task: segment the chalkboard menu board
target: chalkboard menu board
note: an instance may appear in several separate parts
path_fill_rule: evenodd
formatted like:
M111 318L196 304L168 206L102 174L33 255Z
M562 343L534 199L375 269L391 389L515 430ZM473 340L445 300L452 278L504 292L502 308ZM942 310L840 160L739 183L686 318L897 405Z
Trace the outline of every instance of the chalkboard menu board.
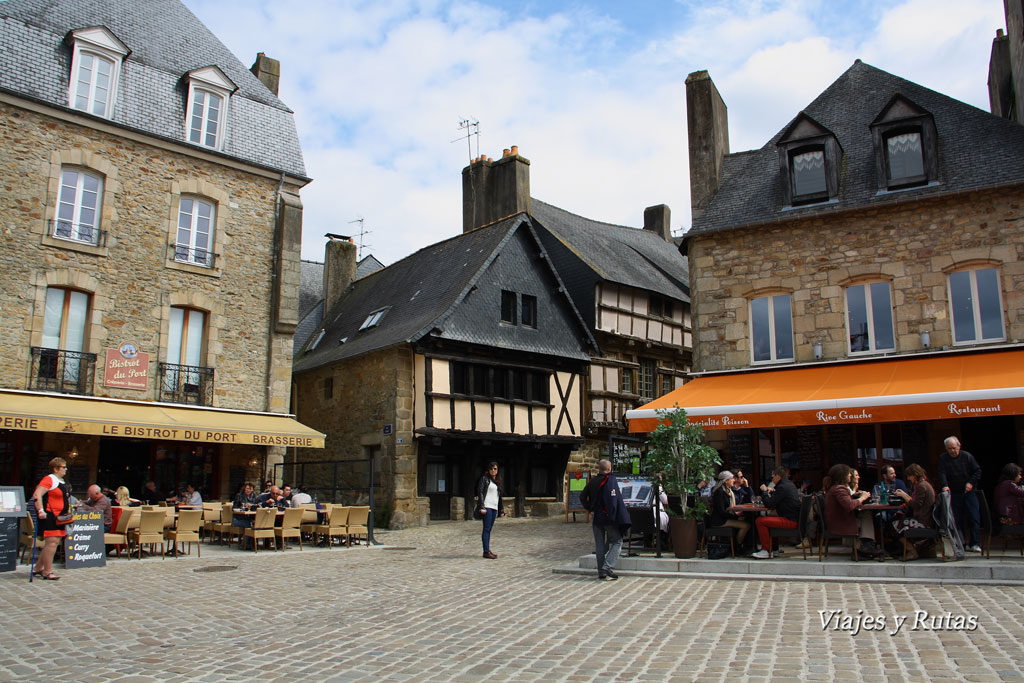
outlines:
M926 424L922 422L901 423L901 431L903 466L916 463L928 470L931 459L928 452L928 438Z
M567 473L566 515L567 522L569 513L573 513L574 521L576 512L587 512L581 502L581 495L589 480L590 473L585 471Z
M729 453L728 466L734 470L743 470L747 472L752 472L753 468L753 442L750 430L731 430L728 437L729 443Z
M70 487L72 492L76 494L80 494L84 495L90 485L89 478L90 471L88 466L69 466L66 476L66 481Z
M19 536L20 519L16 517L0 517L0 572L15 571L17 564L17 555Z
M99 566L105 566L106 555L104 541L104 513L100 511L83 511L74 513L74 521L67 526L67 535L65 541L65 568L77 568Z
M856 467L856 454L854 444L854 426L839 425L827 427L827 433L829 460L830 465L845 464L852 467Z
M805 472L820 470L822 459L821 428L816 427L797 428L797 451L800 463L800 468Z

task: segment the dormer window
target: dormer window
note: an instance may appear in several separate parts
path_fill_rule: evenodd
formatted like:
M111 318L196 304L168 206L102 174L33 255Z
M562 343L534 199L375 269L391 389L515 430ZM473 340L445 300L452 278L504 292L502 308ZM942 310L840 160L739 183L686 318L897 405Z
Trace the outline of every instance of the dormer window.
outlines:
M68 107L108 119L112 118L121 66L125 58L130 52L126 45L105 27L93 27L71 31L66 39L72 46L72 65L69 83Z
M191 143L216 150L222 149L225 138L230 95L238 88L216 65L192 71L187 75L189 84L185 139Z
M842 150L834 134L802 112L784 133L777 144L781 171L784 178L786 205L791 207L828 201L837 198L838 191L839 166Z
M937 180L936 136L934 122L930 114L898 93L890 101L871 125L876 158L876 172L881 180L879 189L883 191L924 185Z

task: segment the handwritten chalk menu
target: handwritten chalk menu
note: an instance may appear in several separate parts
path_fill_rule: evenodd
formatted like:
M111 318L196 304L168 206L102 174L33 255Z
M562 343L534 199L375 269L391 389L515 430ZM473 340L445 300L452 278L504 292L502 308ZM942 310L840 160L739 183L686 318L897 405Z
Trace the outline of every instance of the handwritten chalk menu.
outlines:
M728 435L729 445L728 466L734 469L744 470L745 472L752 472L753 466L753 442L750 430L730 430Z
M821 431L820 427L806 427L797 429L797 450L801 469L805 473L820 470L822 457Z
M590 473L585 471L571 472L567 473L568 483L566 502L566 508L567 512L586 512L581 501L581 495L589 480Z
M17 564L17 557L20 520L15 517L0 517L0 572L15 571Z
M104 542L103 511L82 511L75 512L73 522L67 526L67 534L65 542L65 567L69 569L86 567L105 566L106 555Z

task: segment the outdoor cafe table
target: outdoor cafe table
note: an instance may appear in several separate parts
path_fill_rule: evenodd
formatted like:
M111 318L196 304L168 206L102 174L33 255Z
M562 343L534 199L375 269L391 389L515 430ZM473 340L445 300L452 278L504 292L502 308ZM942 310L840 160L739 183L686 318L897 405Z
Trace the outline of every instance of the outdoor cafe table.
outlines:
M890 504L869 503L861 505L859 509L872 512L875 530L875 539L876 543L884 542L884 517L883 512L898 510L903 508L903 504Z

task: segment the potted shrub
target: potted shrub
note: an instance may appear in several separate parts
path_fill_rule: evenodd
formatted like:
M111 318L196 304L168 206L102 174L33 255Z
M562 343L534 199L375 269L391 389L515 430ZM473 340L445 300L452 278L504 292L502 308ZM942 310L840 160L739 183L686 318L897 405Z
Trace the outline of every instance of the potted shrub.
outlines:
M659 425L649 436L646 469L651 473L660 475L662 484L667 494L679 496L682 503L682 517L675 516L670 510L670 535L675 556L679 558L693 558L697 553L697 520L703 518L709 511L699 496L699 483L713 480L717 467L721 462L717 450L706 444L703 427L699 423L688 422L685 409L676 406L673 410L658 410Z

